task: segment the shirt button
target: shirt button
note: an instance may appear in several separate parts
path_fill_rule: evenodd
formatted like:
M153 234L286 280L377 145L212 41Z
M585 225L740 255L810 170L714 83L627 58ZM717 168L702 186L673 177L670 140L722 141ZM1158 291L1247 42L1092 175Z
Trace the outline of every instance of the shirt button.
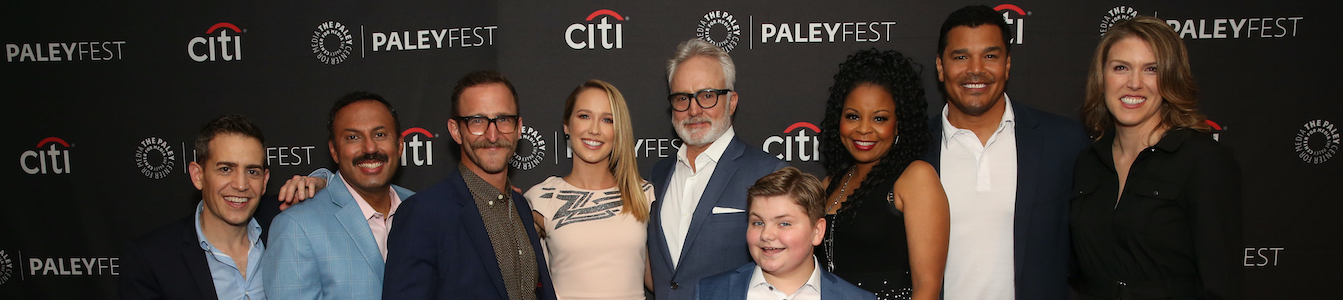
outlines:
M497 199L501 200L505 197L501 194L499 195L497 195Z
M492 206L493 204L494 206L494 201L488 201L488 205Z
M674 290L679 288L679 286L677 282L674 281L670 283L670 288Z

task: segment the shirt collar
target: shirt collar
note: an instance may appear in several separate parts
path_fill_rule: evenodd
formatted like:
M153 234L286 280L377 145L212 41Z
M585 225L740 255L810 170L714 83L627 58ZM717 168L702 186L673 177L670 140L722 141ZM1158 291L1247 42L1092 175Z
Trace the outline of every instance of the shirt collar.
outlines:
M336 176L345 186L347 190L356 201L366 220L373 218L378 212L368 204L364 198L356 191L353 188L338 170ZM401 201L393 188L389 186L388 189L391 197L390 199L391 203L388 212L384 218L385 219L389 218L394 215Z
M703 152L699 156L709 158L712 162L717 163L725 152L727 147L735 137L735 129L730 125L727 130L710 144L710 146ZM689 166L689 160L687 156L688 148L683 144L677 153L677 161L688 166ZM696 161L699 161L698 157Z
M944 105L941 115L942 129L942 148L947 147L948 141L953 139L957 134L965 134L960 130L949 122L948 116L950 103ZM1006 129L1015 127L1015 115L1010 98L1005 92L1003 98L1005 108L998 128L995 133L1000 132Z
M203 200L199 202L194 214L194 225L198 240L202 249L208 251L212 251L213 246L204 235L201 226L201 217L204 212ZM254 247L261 242L259 238L262 230L259 224L254 218L250 218L247 226L248 232L248 237Z
M511 194L502 192L494 186L486 181L463 164L459 163L458 168L473 197L481 199L488 199L511 200ZM511 184L506 182L504 186L511 186Z
M806 282L799 290L810 287L815 290L818 294L820 293L821 275L820 276L821 269L818 261L813 255L813 262L814 268L812 273ZM754 269L752 276L749 282L748 289L757 287L757 286L762 285L773 286L764 280L762 268L757 264ZM793 293L796 295L797 291Z

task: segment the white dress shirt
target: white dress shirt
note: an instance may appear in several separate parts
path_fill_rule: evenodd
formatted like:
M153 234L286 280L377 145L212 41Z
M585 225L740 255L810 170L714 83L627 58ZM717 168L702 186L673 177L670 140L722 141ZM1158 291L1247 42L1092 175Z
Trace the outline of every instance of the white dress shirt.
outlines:
M684 145L677 151L677 162L663 200L661 211L662 227L674 268L679 264L679 258L695 211L706 187L709 182L718 162L735 135L734 129L730 126L727 131L717 139L704 151L697 156L693 168L687 156L688 146Z
M821 292L820 267L818 262L813 255L813 264L815 268L806 282L790 295L776 288L771 284L765 281L763 274L763 270L757 265L754 269L749 285L747 300L821 300Z
M1014 245L1014 221L1017 180L1017 161L1014 114L1009 98L1004 94L1005 109L998 127L986 143L981 144L979 137L972 130L956 128L947 119L949 107L943 106L942 119L943 133L941 147L941 182L947 194L950 211L950 235L945 276L944 295L946 300L975 299L1009 300L1015 298Z

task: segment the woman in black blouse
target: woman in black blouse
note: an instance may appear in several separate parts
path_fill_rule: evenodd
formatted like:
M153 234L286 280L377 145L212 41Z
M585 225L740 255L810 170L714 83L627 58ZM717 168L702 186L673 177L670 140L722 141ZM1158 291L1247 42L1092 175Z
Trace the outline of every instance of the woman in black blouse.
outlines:
M1071 208L1073 247L1077 265L1073 284L1088 299L1242 299L1240 169L1230 150L1211 138L1205 116L1197 111L1196 87L1190 71L1185 47L1175 32L1164 21L1144 15L1112 26L1099 45L1091 65L1083 114L1087 129L1097 141L1081 154L1076 165L1075 192Z

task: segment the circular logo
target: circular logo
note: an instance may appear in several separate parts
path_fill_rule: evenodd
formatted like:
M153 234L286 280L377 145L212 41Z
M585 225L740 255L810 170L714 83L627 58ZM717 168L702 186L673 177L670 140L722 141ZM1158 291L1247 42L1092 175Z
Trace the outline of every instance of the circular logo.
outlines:
M12 262L5 250L0 250L0 285L2 285L10 279L12 272L13 267Z
M167 176L172 170L175 164L175 153L164 140L156 137L150 137L141 141L136 152L136 163L142 173L147 177L153 179L161 179Z
M521 137L531 144L531 151L525 156L519 155L516 151L510 161L510 165L517 170L529 170L538 166L543 160L546 148L546 143L537 130L531 127L525 126L521 126Z
M333 65L339 64L347 59L352 51L352 37L346 27L340 23L335 21L328 21L319 25L313 34L311 41L312 50L320 61L326 64ZM335 38L335 44L332 48L328 48L327 42L327 38Z
M1122 6L1117 6L1109 10L1106 15L1102 19L1099 31L1101 36L1104 36L1106 32L1108 32L1109 28L1121 21L1135 18L1138 14L1136 9L1128 6L1120 5Z
M1325 120L1314 120L1306 123L1298 132L1295 138L1295 149L1298 155L1304 162L1312 164L1321 164L1328 161L1338 150L1340 143L1340 135L1335 125Z
M703 16L699 22L696 35L700 39L706 41L721 48L727 52L731 52L737 45L740 39L740 28L736 20L731 14L721 11L711 11ZM726 32L725 36L721 40L715 39L711 34L717 26L722 26Z

